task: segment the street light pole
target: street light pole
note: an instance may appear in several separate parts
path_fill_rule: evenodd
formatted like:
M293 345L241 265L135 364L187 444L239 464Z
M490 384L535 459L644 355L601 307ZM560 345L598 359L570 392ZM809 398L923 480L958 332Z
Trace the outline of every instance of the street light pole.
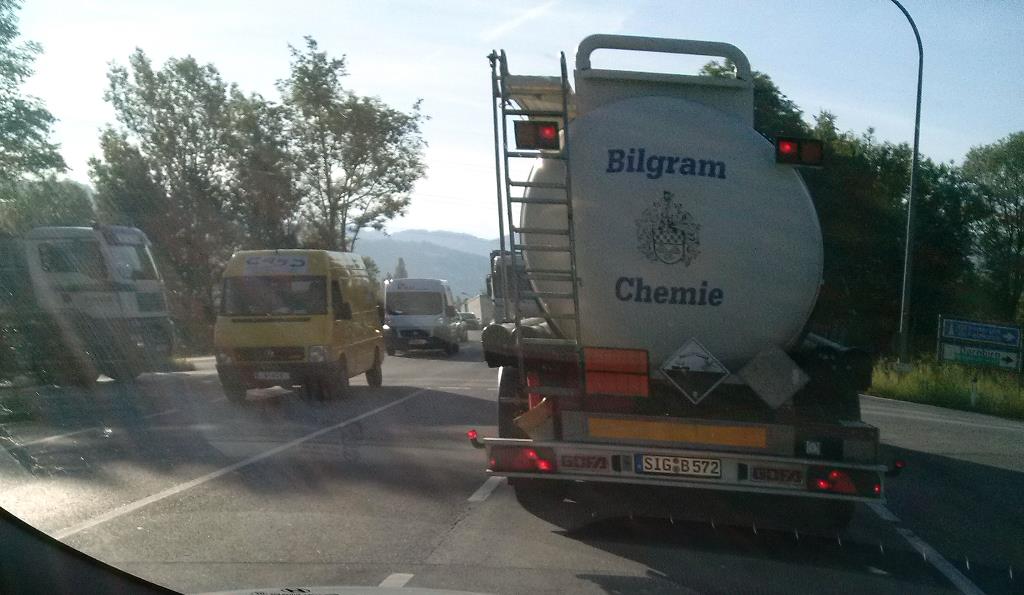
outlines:
M910 330L909 322L911 301L913 235L914 231L914 203L916 182L919 164L919 142L923 65L923 47L918 29L910 14L898 0L891 0L905 16L913 29L919 52L915 122L912 164L908 197L904 263L901 296L901 313L899 329L899 360L902 365L908 363L908 346Z

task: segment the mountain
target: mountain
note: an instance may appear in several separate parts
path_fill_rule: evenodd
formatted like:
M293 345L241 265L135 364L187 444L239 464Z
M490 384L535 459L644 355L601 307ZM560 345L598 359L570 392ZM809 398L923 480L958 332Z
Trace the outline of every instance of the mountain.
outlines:
M360 236L357 246L363 241L367 239L371 241L391 239L395 241L414 242L426 242L453 250L485 256L489 256L490 251L498 249L498 239L490 240L463 233L414 229L401 231L388 235L378 232L363 232Z
M381 271L381 278L393 272L400 257L404 259L409 276L415 278L438 278L447 280L456 298L476 295L485 289L485 278L489 271L488 259L492 246L497 246L497 240L492 241L465 234L442 231L408 230L389 235L378 233L363 233L357 241L355 251L374 260Z

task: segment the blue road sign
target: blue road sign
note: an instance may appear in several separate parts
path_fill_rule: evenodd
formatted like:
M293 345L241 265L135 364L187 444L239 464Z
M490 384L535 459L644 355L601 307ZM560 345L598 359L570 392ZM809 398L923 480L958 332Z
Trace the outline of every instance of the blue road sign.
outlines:
M950 319L942 319L941 339L989 344L1005 349L1019 350L1021 345L1021 327L983 323L971 321Z

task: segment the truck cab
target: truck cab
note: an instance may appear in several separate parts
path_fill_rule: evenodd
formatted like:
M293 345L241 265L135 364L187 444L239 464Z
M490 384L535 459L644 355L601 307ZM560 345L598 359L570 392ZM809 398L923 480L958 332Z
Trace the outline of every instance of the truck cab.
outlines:
M378 388L382 383L382 366L385 350L373 286L361 257L355 254L313 250L259 250L238 252L231 258L224 272L221 304L214 332L218 374L226 395L233 402L244 402L248 389L278 386L286 388L301 386L307 399L320 400L343 396L352 377L365 374L368 385Z
M62 383L90 384L101 373L116 379L131 379L143 372L166 369L174 349L174 332L168 310L164 284L151 253L149 240L141 230L129 227L96 225L92 227L42 227L31 230L21 238L5 238L4 276L15 289L6 300L7 321L20 325L26 332L29 356L35 372L47 380L58 380Z
M463 331L452 293L447 281L436 279L406 279L389 280L385 285L385 328L387 335L387 347L389 355L399 351L430 350L443 350L448 356L458 353Z

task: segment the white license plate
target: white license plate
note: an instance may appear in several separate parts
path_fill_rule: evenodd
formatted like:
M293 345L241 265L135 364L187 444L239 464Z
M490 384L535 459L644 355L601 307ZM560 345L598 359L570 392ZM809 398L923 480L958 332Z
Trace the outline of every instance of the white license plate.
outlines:
M424 345L428 342L427 341L426 339L411 339L409 342L410 345Z
M635 468L637 473L648 474L657 474L683 476L710 477L717 478L721 477L721 462L717 459L655 455L635 455Z
M290 375L288 372L278 371L258 371L254 373L254 378L257 380L272 381L285 381L290 380Z

